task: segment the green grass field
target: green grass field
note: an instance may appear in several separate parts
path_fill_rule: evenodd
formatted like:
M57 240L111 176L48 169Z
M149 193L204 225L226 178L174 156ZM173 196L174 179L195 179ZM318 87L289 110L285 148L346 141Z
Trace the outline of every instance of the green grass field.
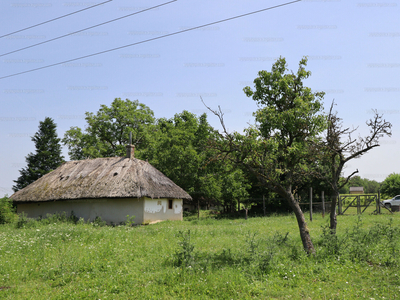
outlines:
M291 215L243 219L189 218L185 221L168 221L152 225L132 227L124 226L112 227L93 224L43 221L27 223L24 228L16 228L15 224L0 225L0 299L357 299L396 299L400 293L400 213L392 214L387 213L380 215L363 214L360 220L356 215L338 216L338 231L337 238L326 232L327 219L316 213L308 224L316 250L316 256L308 256L303 252L295 217Z

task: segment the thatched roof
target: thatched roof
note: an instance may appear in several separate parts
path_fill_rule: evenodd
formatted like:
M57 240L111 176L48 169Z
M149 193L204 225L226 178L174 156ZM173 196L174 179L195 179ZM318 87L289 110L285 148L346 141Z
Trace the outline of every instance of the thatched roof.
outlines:
M79 199L108 198L142 198L140 197L160 198L191 199L190 195L159 171L147 162L133 158L114 157L112 158L100 158L66 162L55 170L45 175L36 181L12 195L11 198L14 202L36 202L60 200Z

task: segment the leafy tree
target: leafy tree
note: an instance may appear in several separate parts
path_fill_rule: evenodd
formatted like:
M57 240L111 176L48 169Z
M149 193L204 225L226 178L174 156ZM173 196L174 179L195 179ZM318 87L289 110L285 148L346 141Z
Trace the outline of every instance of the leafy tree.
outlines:
M385 179L382 183L381 190L383 197L388 198L392 198L397 195L400 195L400 174L396 173L392 173L387 177Z
M153 111L145 105L137 101L123 100L116 98L109 107L103 104L97 113L86 112L86 116L87 126L84 132L78 127L72 127L64 135L63 143L67 146L69 150L68 154L72 160L78 160L86 158L124 156L126 152L126 144L128 144L130 131L132 134L132 143L136 146L135 155L140 157L140 151L148 146L150 142L150 138L154 125L155 120Z
M304 249L309 253L315 252L308 228L302 211L294 196L296 187L312 174L311 166L316 163L310 145L325 128L325 118L321 113L324 93L320 92L313 93L310 88L304 86L303 81L309 77L312 72L304 70L307 64L307 58L301 59L297 73L288 73L287 64L285 58L279 58L272 67L271 72L265 71L259 71L258 76L254 81L255 91L248 87L244 88L244 93L258 103L259 108L254 114L257 124L246 129L244 135L237 133L228 133L224 124L222 111L211 111L219 117L224 130L222 137L222 143L215 143L215 147L225 154L226 158L246 169L255 175L260 183L265 187L285 198L296 217Z
M194 200L199 200L206 201L212 199L219 199L221 196L221 184L218 175L218 166L208 160L213 154L206 147L208 139L215 134L214 130L208 123L206 113L199 117L187 111L184 111L169 119L162 118L157 121L156 129L151 147L148 147L144 154L148 159L150 163L190 194Z
M350 179L346 185L342 187L339 191L340 194L348 194L349 192L349 188L351 187L362 186L364 189L364 193L371 194L376 194L380 188L380 184L376 181L374 180L370 180L366 178L362 178L359 176L355 176ZM343 177L341 180L345 180Z
M359 176L353 176L348 182L348 184L347 184L349 188L352 187L363 187L364 189L364 193L366 193L365 185L365 181Z
M287 201L276 193L268 189L265 185L261 184L255 175L251 173L244 169L244 172L246 176L247 182L249 182L250 186L248 190L249 194L249 198L248 201L252 203L251 210L260 214L264 214L264 202L265 204L265 209L266 213L287 213L292 211ZM298 198L298 192L296 196Z
M352 138L352 134L358 129L343 128L342 119L337 116L337 112L333 111L334 102L332 103L328 117L328 125L326 133L326 139L321 143L317 152L319 155L320 165L323 166L321 173L323 178L331 185L334 195L332 199L330 217L330 228L333 234L336 232L337 223L336 212L336 205L340 189L344 187L355 174L358 173L358 168L345 178L341 176L343 168L347 162L353 159L358 158L372 149L379 146L379 139L386 135L391 137L391 124L385 120L376 111L374 116L366 123L370 130L370 134L365 137Z
M332 194L332 190L329 184L312 174L309 178L305 178L304 183L299 184L296 189L296 198L300 204L305 203L310 203L310 187L312 187L312 191L313 203L322 202L322 192L324 192L324 201L329 202L331 198ZM322 204L318 206L318 209L322 209ZM303 207L309 210L309 205Z
M221 188L221 203L225 208L226 211L228 211L228 206L230 211L233 211L235 206L239 203L242 203L246 205L251 204L246 201L249 197L249 193L248 191L251 187L247 180L243 171L237 168L232 170L232 166L230 166L230 169L220 173L219 177L222 183Z
M15 192L25 187L39 178L55 169L64 162L64 158L61 154L61 149L60 140L57 136L56 129L56 125L52 118L46 117L45 120L40 122L39 129L32 138L32 140L35 144L36 149L36 153L31 153L26 157L27 167L20 170L20 177L15 181L16 185L13 186L14 193Z
M364 181L364 183L363 188L364 186L364 191L369 194L377 194L380 188L380 183L374 180L370 180L366 178L362 180Z

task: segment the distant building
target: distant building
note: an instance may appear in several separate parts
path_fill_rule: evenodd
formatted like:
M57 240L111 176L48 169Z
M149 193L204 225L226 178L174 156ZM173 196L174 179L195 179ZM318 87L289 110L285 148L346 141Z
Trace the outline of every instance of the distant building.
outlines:
M18 213L26 212L27 216L33 218L44 217L48 214L52 214L65 212L68 216L73 212L76 217L91 220L100 217L108 223L118 224L127 220L127 215L135 217L133 221L137 224L148 223L163 220L182 220L183 200L192 200L190 195L154 167L147 162L134 158L134 146L130 145L127 149L127 157L120 157L100 158L66 162L55 170L45 175L26 187L18 191L10 197L16 206Z
M363 187L350 187L350 194L364 194L364 190Z

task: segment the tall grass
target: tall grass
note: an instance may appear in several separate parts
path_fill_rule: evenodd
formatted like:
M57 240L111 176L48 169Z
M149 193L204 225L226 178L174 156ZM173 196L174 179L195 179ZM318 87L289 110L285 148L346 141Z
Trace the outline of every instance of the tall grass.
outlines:
M307 256L303 251L294 215L241 219L214 219L210 217L181 222L169 221L147 226L99 226L95 224L56 217L35 221L29 221L19 228L12 224L0 225L0 299L197 299L352 299L356 298L393 299L400 293L399 265L400 243L400 215L338 216L338 235L332 235L327 228L327 220L317 214L308 224L316 249L316 256Z

